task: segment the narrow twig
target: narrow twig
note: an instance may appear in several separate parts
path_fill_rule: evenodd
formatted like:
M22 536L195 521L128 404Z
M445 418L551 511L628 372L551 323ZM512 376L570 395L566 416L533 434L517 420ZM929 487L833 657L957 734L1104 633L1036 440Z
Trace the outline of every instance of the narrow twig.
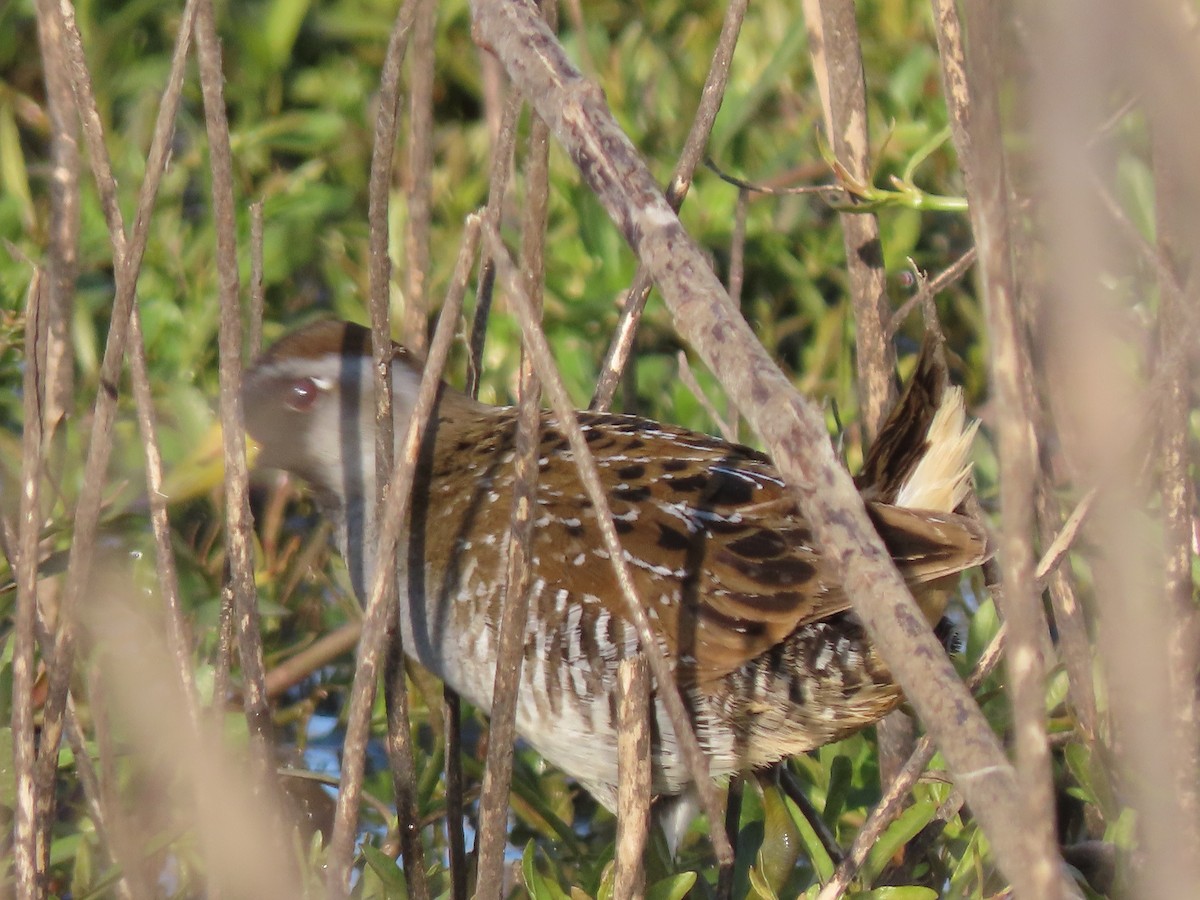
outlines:
M926 278L913 266L918 282L918 291L902 304L892 315L886 329L890 339L898 332L903 322L916 306L928 307L936 295L961 279L977 260L977 251L975 247L970 247L949 266L931 279ZM930 321L931 317L927 315L926 320ZM937 321L934 316L931 321Z
M219 336L220 411L224 465L226 566L237 617L236 628L242 676L243 703L252 739L252 750L257 780L266 785L270 764L270 709L264 686L265 672L254 579L252 521L249 504L248 474L241 390L243 361L242 317L237 251L237 228L232 155L224 95L224 73L211 0L205 0L199 6L195 23L197 55L209 148L220 311Z
M1001 527L999 553L1004 589L1000 599L1010 641L1005 667L1014 720L1013 727L1022 822L1010 822L1014 839L1025 842L1028 856L1023 868L1006 872L1019 894L1053 899L1064 895L1061 860L1057 851L1054 796L1045 723L1045 667L1047 663L1039 650L1047 632L1040 599L1033 591L1034 490L1037 467L1037 447L1031 409L1026 401L1025 386L1033 381L1027 339L1017 311L1017 287L1012 262L1008 181L999 103L1002 78L998 48L1003 27L999 8L977 0L966 7L971 17L971 54L967 59L965 97L946 91L955 136L969 134L969 144L958 147L979 255L991 354L991 384L999 412L996 427L1000 471ZM939 47L953 45L958 39L957 29L939 36ZM950 60L963 57L961 48L949 52ZM953 15L938 16L943 28Z
M840 866L846 855L832 831L810 800L797 779L788 766L782 764L779 768L780 785L786 795L797 805L833 863Z
M484 222L498 228L506 199L516 142L516 128L523 103L520 93L511 87L506 94L499 130L492 152L488 202L483 213ZM495 269L484 244L476 293L476 301L468 343L468 365L466 391L473 399L478 397L487 325L493 298Z
M725 15L696 113L666 191L667 202L676 213L685 199L693 179L696 167L700 164L730 76L732 59L749 0L731 0ZM652 276L640 259L632 284L626 295L618 324L600 370L598 381L590 406L594 410L605 410L609 408L632 349L636 331L652 285Z
M45 355L43 413L47 428L46 443L51 444L57 424L71 407L74 380L69 329L75 294L81 214L79 126L75 113L69 72L59 20L49 8L55 0L37 0L38 39L46 90L46 110L50 125L49 164L53 177L47 179L50 204L47 231L49 237L46 264L48 299L40 323L44 330Z
M277 697L337 658L354 649L360 637L362 626L361 622L350 622L327 634L272 668L266 673L265 686L267 695L272 698Z
M1179 774L1177 785L1189 846L1196 846L1199 838L1200 795L1194 778L1188 776L1200 758L1200 702L1196 682L1199 655L1200 619L1194 599L1193 558L1193 521L1196 491L1191 475L1192 451L1192 358L1188 350L1195 346L1180 339L1196 306L1197 290L1179 271L1188 272L1195 262L1191 239L1197 220L1192 206L1182 200L1191 186L1186 173L1178 170L1168 147L1174 136L1156 135L1152 146L1159 255L1175 276L1170 282L1188 282L1187 296L1159 284L1160 304L1157 327L1157 340L1160 357L1173 361L1160 372L1162 385L1151 404L1159 410L1159 479L1162 508L1164 593L1175 619L1169 648L1176 740L1185 751L1185 771Z
M389 37L381 77L369 182L368 212L370 256L368 306L371 320L376 430L374 435L376 482L381 487L378 497L367 500L377 504L377 521L381 521L386 506L394 457L394 432L391 369L390 289L392 276L388 210L401 95L401 72L410 37L421 8L429 5L421 0L407 0L398 11ZM415 765L408 711L407 687L396 588L396 560L394 552L375 555L377 572L370 576L382 578L383 593L378 601L385 611L388 642L384 667L384 692L388 727L387 746L397 810L397 825L404 861L404 871L409 893L420 900L429 896L418 820ZM344 814L357 815L357 799L362 785L347 781L344 769L335 830L345 824ZM330 894L338 897L347 883L340 871L344 861L331 850ZM362 755L367 734L363 733L346 737L346 754ZM347 562L364 585L369 573L356 571L365 566L366 552L359 552ZM341 802L343 797L354 798L353 808L348 810ZM348 848L338 847L347 856L343 864L348 865Z
M613 521L606 494L601 484L596 464L579 425L568 394L555 367L550 349L525 296L520 275L496 232L485 230L483 234L520 323L525 347L532 357L558 423L567 438L576 461L581 481L596 511L597 522L630 618L637 630L641 647L649 661L658 697L665 707L682 757L694 783L709 821L710 833L716 855L722 865L732 864L732 850L723 831L720 802L708 771L708 765L692 727L672 670L666 660L649 619L636 593Z
M1068 690L1077 721L1077 728L1089 745L1094 743L1098 738L1099 720L1094 683L1095 673L1095 653L1082 605L1068 571L1056 567L1050 571L1045 585L1049 591L1055 624L1058 634L1058 648L1068 679ZM1061 520L1059 504L1052 492L1049 476L1044 470L1038 481L1036 502L1040 534L1044 542L1051 539L1055 528Z
M350 863L365 761L366 738L385 639L389 611L384 602L388 579L386 566L378 566L372 576L371 588L365 607L363 630L348 711L341 777L332 837L329 844L326 892L331 897L345 897L349 886ZM377 559L395 559L403 522L407 519L416 460L428 423L459 315L461 295L450 292L441 312L411 417L405 428L395 467L388 482L387 501L382 517ZM478 228L478 216L468 218L463 250L473 252L475 244L471 236Z
M643 860L650 825L649 806L652 790L650 748L650 688L648 671L644 657L634 657L620 661L617 674L618 686L618 793L617 830L613 897L641 898L645 890L645 872Z
M451 891L453 900L465 900L468 889L468 872L464 828L465 803L461 747L461 701L456 692L443 685L446 789L446 826L451 876ZM480 213L468 218L459 255L444 304L461 310L478 246Z
M822 100L825 125L834 157L852 179L866 184L872 179L863 63L853 0L802 0L815 77ZM896 392L892 377L895 367L895 352L887 332L888 302L879 225L873 213L848 211L840 212L855 325L857 386L865 445L871 442L895 402Z
M264 316L265 302L263 249L264 239L264 201L260 199L250 204L250 302L248 322L247 358L254 359L262 349L262 329Z
M761 346L664 199L633 146L614 121L599 91L576 72L557 42L524 5L478 0L472 6L476 37L500 56L513 80L536 107L636 254L649 267L679 330L712 371L721 371L727 392L750 421L795 493L836 576L892 671L939 744L1006 874L1027 868L1025 843L1015 831L1022 818L1015 796L1015 776L996 739L904 585L868 517L852 480L833 452L821 411L800 397Z
M116 287L92 420L91 435L73 519L73 533L53 653L44 655L50 675L38 755L38 826L44 836L43 853L48 853L55 794L50 788L55 776L71 674L74 668L76 610L90 576L108 462L111 451L119 381L139 271L148 236L150 215L167 158L181 94L191 32L198 0L187 0L147 159L146 175L140 190L132 234L128 242L116 193L116 183L104 141L103 129L72 6L49 3L38 7L39 13L55 16L54 28L61 37L90 162L112 244Z
M691 369L685 351L679 351L676 356L680 380L692 394L712 420L724 438L731 442L737 442L736 429L730 423L726 422L702 388Z
M540 384L526 352L520 366L518 426L515 445L514 482L504 590L489 730L487 760L480 802L476 898L501 897L507 832L508 796L511 782L516 703L520 685L529 604L535 601L529 576L534 513L537 508L538 450L540 443ZM523 219L522 262L526 294L540 319L544 276L544 246L549 194L549 132L544 122L535 115L531 124L525 178L527 193ZM543 0L541 13L551 29L557 28L556 0Z
M521 365L519 413L514 451L514 478L505 577L498 636L497 657L492 696L486 765L479 807L477 879L475 897L484 900L499 900L503 895L503 868L507 842L508 796L511 781L516 708L525 653L525 635L532 589L530 547L537 504L538 455L540 439L540 386L527 358Z
M164 611L167 647L178 673L186 706L185 713L194 724L199 721L199 705L192 668L192 645L191 632L181 598L167 505L168 498L163 491L163 462L139 313L135 306L131 316L131 336L128 348L131 380L145 460L148 505L150 509L151 528L154 535L156 572Z
M25 898L43 897L45 872L39 862L37 849L39 837L36 799L41 788L36 777L33 690L35 678L35 624L37 620L38 546L40 534L40 486L42 474L43 425L41 403L43 380L41 348L37 345L38 323L45 301L42 272L35 270L27 294L24 350L23 417L20 508L18 521L17 594L13 643L11 718L16 805L14 816L12 847L17 894Z
M433 171L433 103L437 6L435 0L421 0L417 7L411 42L409 102L409 145L407 183L407 215L405 229L405 291L401 334L405 345L419 357L423 357L428 345L429 279L431 267L431 218Z
M734 774L730 779L726 796L724 827L727 837L732 846L736 847L740 832L741 815L746 779L742 774ZM735 873L733 865L719 868L715 894L717 900L732 900Z

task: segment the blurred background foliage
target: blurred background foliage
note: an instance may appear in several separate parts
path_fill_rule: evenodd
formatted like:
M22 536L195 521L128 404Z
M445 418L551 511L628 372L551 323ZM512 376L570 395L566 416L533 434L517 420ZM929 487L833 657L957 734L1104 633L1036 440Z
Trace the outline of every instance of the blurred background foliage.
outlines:
M267 340L318 316L366 319L368 176L379 69L396 9L395 0L249 0L218 3L235 169L244 288L249 271L249 203L263 200ZM196 671L211 673L223 561L216 470L206 466L217 396L217 270L202 103L193 61L137 290L163 444L176 500L172 513L184 598L196 625ZM808 395L829 404L831 428L840 422L850 463L858 458L851 315L838 214L814 194L749 196L742 311L765 345ZM575 61L602 87L617 118L661 180L668 178L694 112L724 12L723 4L592 0L584 8L582 29L563 11L560 33ZM16 252L0 252L0 438L4 511L14 514L20 435L23 313L31 260L43 260L48 238L48 122L32 0L6 0L0 7L0 235ZM743 179L779 187L833 182L822 152L820 105L797 4L767 0L751 4L708 152L717 168ZM636 260L565 156L553 148L544 315L547 331L574 398L585 405ZM127 222L131 215L183 5L155 0L81 0L77 12ZM466 0L437 5L431 293L435 303L449 281L464 216L486 202L490 161L489 108ZM929 6L918 0L865 0L859 4L876 184L884 186L947 126ZM571 884L589 896L601 896L614 833L611 817L524 749L515 772L513 844L531 894L557 897ZM302 499L263 527L259 574L268 665L358 615ZM77 381L53 503L60 551L66 548L114 288L111 249L94 186L84 174L79 272L71 334ZM791 802L771 787L746 790L737 895L794 896L828 873L829 859ZM937 848L910 865L891 853L932 821L950 789L936 780L920 786L914 810L874 853L870 870L886 884L893 868L909 891L890 898L927 897L951 884L965 896L991 890L986 845L971 825L951 816ZM970 246L969 224L963 212L925 212L897 204L878 209L891 298L897 307L916 290L912 266L935 275ZM874 737L869 732L794 762L793 769L835 835L847 844L879 793ZM677 377L678 340L665 308L653 296L638 341L634 378L619 407L710 432L715 427ZM106 540L114 555L153 585L150 541L141 497L143 453L126 390L113 460ZM709 170L700 170L683 209L682 220L724 278L730 263L738 190ZM938 297L939 311L972 409L984 402L982 315L969 280ZM337 743L306 725L316 714L336 720L352 667L349 654L286 697L279 710L301 749ZM88 864L87 809L72 800L66 765L56 874L77 897L104 885ZM413 719L422 743L421 812L433 823L444 808L436 692L418 678ZM658 846L650 883L662 880L659 896L706 892L716 873L699 829L674 864ZM483 397L505 403L513 394L519 351L517 328L500 307L489 325ZM932 194L960 196L962 187L951 145L942 141L916 170L915 183ZM406 191L398 173L392 194L392 252L399 274L405 270ZM373 850L366 850L361 892L383 896L401 890ZM962 665L968 666L996 628L989 601L974 619ZM438 891L446 889L442 832L426 830ZM504 220L510 237L518 233L523 187L516 176ZM480 776L479 726L468 724L469 785ZM921 327L914 316L901 336L902 368L909 364ZM994 467L981 440L980 492L989 497ZM391 796L386 766L379 766L366 788L378 797ZM695 366L704 389L719 398L719 381ZM188 893L188 865L178 862L177 892ZM12 615L12 591L0 595L0 617ZM987 701L984 708L1002 724L1004 703ZM396 322L405 301L399 280L394 291ZM462 349L449 378L462 384ZM396 172L405 172L407 147L400 143Z

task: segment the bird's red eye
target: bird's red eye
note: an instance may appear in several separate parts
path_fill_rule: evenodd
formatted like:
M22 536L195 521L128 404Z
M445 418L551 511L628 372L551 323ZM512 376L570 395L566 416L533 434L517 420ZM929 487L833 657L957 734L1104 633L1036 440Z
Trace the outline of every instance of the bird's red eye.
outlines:
M288 384L284 401L287 407L296 412L305 413L310 411L315 405L321 392L321 387L317 381L311 377L306 376L295 379Z

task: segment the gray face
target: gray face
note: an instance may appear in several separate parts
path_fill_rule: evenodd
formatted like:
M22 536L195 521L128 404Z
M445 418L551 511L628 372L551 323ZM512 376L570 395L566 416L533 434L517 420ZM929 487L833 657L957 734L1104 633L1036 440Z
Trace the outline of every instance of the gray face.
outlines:
M352 323L322 321L293 332L268 349L248 371L244 379L243 396L247 432L262 446L258 466L287 470L313 485L322 501L336 501L338 506L367 497L375 500L374 455L375 415L370 331ZM397 438L403 433L412 412L421 372L406 350L396 345L392 362L393 414Z
M373 468L373 407L368 336L363 328L335 323L320 323L297 332L273 346L245 375L243 394L247 431L262 447L259 466L284 469L309 482L321 492L334 494L340 499L370 491L367 480Z

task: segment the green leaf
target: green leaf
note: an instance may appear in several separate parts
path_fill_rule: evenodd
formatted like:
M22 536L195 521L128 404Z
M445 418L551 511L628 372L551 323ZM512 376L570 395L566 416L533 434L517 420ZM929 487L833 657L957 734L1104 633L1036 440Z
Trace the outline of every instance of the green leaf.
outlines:
M572 900L569 896L554 879L543 876L537 867L535 857L537 845L531 840L527 845L522 857L522 874L525 886L533 900Z
M830 828L834 828L840 816L852 786L853 770L852 762L847 756L839 755L833 758L830 767L829 783L822 818Z
M916 801L899 816L872 847L862 871L864 881L869 884L876 878L896 852L921 831L933 818L937 811L939 804L931 799L922 799Z
M377 897L381 900L406 900L407 896L406 882L402 871L394 859L368 843L364 843L361 848L361 852L370 872L378 878L378 893L369 893L364 886L363 897Z
M689 871L672 875L657 882L646 891L646 900L683 900L697 881L697 872Z
M848 895L853 900L938 900L939 896L937 892L929 888L921 886L886 886L863 892L855 892Z

